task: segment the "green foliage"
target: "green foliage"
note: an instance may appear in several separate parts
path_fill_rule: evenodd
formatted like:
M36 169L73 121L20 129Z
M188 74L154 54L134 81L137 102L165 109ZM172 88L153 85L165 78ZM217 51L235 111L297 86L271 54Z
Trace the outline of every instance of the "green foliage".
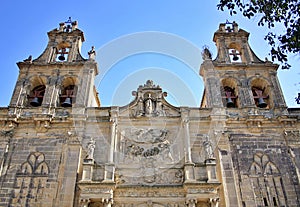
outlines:
M231 16L238 13L236 12L241 12L244 16L250 19L254 17L259 17L258 26L266 26L270 29L269 33L265 35L265 39L271 47L270 54L272 58L272 61L277 60L282 63L282 68L286 69L291 67L288 63L287 54L292 53L299 55L300 53L300 4L299 0L232 0L221 0L217 6L218 10L224 11L224 9L228 9ZM281 33L275 33L271 31L275 26L277 22L284 27L284 31Z

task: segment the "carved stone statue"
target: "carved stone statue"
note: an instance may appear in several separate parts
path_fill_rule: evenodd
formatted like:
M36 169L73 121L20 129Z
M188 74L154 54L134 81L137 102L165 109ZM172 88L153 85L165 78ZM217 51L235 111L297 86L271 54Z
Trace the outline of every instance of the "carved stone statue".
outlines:
M207 48L209 47L205 47L202 52L202 59L205 60L211 60L212 59L212 55L209 49Z
M212 146L211 142L208 140L208 135L206 135L206 141L204 141L203 146L204 144L205 154L205 159L212 159L214 158Z
M89 57L89 59L93 59L94 61L96 54L96 52L94 47L93 45L91 49L88 53Z
M94 159L94 153L95 145L95 141L91 136L91 138L88 143L87 146L88 150L87 157L85 158L90 159Z
M151 94L148 94L148 97L145 102L145 114L148 115L152 114L154 110L154 106L153 106L154 104L151 97Z

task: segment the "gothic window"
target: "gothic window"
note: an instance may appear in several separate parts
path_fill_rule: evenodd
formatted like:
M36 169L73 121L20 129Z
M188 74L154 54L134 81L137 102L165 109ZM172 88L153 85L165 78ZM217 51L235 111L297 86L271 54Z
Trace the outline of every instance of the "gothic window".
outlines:
M37 206L38 203L40 203L43 197L47 182L49 173L49 169L48 165L45 160L45 155L39 152L35 152L30 154L27 158L26 162L21 165L21 169L17 173L16 180L10 207L11 206Z
M279 170L274 163L270 160L269 156L263 153L256 153L253 157L253 161L251 165L249 170L250 174L249 176L251 181L252 188L254 192L255 198L256 206L285 206L286 202L284 196L284 190L282 186L282 182L281 175Z
M35 87L31 90L29 97L29 101L30 105L35 107L40 106L41 106L43 99L45 91L45 88L47 88L43 85L39 85Z

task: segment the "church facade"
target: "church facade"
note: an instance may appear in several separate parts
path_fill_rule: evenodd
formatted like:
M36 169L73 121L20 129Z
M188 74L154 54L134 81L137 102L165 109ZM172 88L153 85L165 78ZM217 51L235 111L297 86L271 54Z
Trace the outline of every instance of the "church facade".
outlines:
M213 37L218 53L214 61L209 50L205 48L202 54L203 61L198 72L204 80L205 88L200 107L176 107L165 101L167 95L159 85L150 80L140 85L132 94L136 98L125 106L101 107L94 81L98 71L94 48L88 53L89 59L84 59L80 53L81 45L84 41L84 34L77 26L77 22L68 21L60 24L58 28L48 32L49 42L43 53L36 59L29 58L18 63L19 76L9 106L0 108L0 206L62 207L207 207L300 206L300 129L300 109L287 108L277 76L278 65L267 60L263 61L256 56L248 43L249 33L239 28L235 22L220 24Z

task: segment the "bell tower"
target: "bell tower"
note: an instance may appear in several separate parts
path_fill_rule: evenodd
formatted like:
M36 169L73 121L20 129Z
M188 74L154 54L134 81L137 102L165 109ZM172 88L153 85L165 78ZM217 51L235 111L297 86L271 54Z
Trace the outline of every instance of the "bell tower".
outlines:
M83 107L100 106L100 104L94 84L94 79L98 72L98 67L95 58L94 46L89 53L89 59L83 58L81 54L81 46L85 39L82 31L78 27L77 21L72 21L70 17L69 20L59 24L59 28L48 32L48 44L45 50L38 58L34 59L30 56L23 61L17 63L20 72L10 104L11 112L17 116L22 108L33 107L41 107L43 114L52 114L54 109L60 107Z
M219 28L214 34L213 40L216 44L218 53L216 58L212 61L212 56L208 48L204 49L202 54L203 58L203 62L200 69L200 75L204 78L205 86L205 90L201 105L201 107L205 107L210 108L214 107L237 108L250 108L267 109L286 108L286 106L277 76L278 65L271 62L266 59L265 61L260 60L255 54L248 43L249 33L243 30L238 28L238 24L234 22L228 22L220 24Z

